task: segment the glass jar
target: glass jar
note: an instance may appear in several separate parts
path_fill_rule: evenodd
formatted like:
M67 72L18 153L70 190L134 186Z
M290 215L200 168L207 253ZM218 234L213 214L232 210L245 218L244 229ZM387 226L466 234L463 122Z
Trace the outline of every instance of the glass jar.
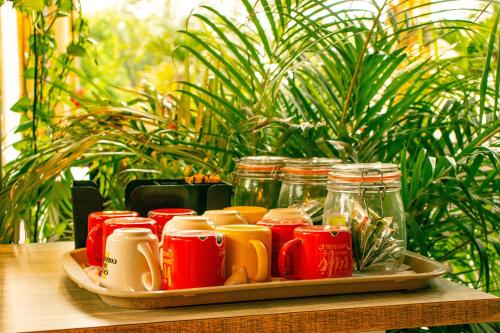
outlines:
M323 217L323 212L324 204L327 194L327 187L328 175L335 164L340 164L342 160L325 158L296 158L285 160L285 166L281 169L282 175L282 184L278 202L278 207L293 207L300 208L310 216L314 224L321 224Z
M281 186L280 170L284 163L284 157L264 156L252 156L239 159L235 174L235 189L233 205L238 206L257 206L269 209L276 207Z
M328 225L347 225L351 231L353 246L353 257L356 270L362 272L395 271L399 269L404 258L406 247L406 225L404 208L400 193L400 179L401 173L396 164L374 163L358 163L354 164L335 165L330 173L328 181L328 194L325 205L323 224Z

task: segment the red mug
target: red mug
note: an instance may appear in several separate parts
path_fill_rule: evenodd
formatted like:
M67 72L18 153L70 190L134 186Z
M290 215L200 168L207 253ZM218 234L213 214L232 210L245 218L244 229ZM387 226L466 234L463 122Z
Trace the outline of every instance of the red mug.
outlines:
M148 217L156 221L157 223L158 233L157 235L159 240L161 241L162 233L164 227L166 223L167 223L175 216L193 215L197 215L196 211L190 209L184 208L159 208L161 209L156 209L148 212Z
M109 218L120 217L135 217L140 215L136 212L130 211L102 211L89 214L88 219L88 234L86 242L86 248L88 263L89 265L98 266L102 266L103 255L102 230L103 222Z
M283 245L280 251L278 261L278 268L281 275L286 278L295 279L314 279L352 276L352 250L351 235L348 228L336 226L308 226L294 229L294 238Z
M272 219L268 220L263 220L256 223L258 225L266 226L270 228L272 233L272 257L271 274L273 277L277 277L281 276L278 269L278 258L281 247L287 242L293 239L293 234L294 230L298 227L306 226L310 225L309 223L299 219L286 220L278 219Z
M163 245L163 284L162 289L178 289L204 287L223 285L225 281L225 247L224 234L212 231L190 230L183 231L175 231L164 236Z
M158 232L157 227L157 222L153 219L141 217L121 217L119 218L111 218L104 221L102 228L102 257L105 258L106 257L105 253L106 245L107 238L112 234L114 230L121 228L145 228L150 230L156 236Z

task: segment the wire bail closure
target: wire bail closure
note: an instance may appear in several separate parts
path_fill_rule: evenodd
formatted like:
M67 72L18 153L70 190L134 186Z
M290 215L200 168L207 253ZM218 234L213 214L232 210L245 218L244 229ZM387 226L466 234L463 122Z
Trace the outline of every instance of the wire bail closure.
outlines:
M366 193L366 185L374 183L365 183L365 177L370 173L377 173L380 177L379 183L375 183L376 188L377 186L377 191L379 195L380 202L380 206L381 218L385 218L384 209L384 203L386 191L386 185L383 180L384 172L379 169L365 169L367 170L362 170L361 175L361 181L358 186L359 197L363 200L364 208L369 215L369 210L365 195Z

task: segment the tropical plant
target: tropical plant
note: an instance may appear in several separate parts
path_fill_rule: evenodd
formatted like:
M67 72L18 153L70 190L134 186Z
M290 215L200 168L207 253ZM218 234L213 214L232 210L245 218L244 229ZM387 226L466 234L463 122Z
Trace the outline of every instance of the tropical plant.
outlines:
M267 153L291 156L338 156L351 161L380 161L401 163L404 174L403 196L408 217L409 248L451 264L451 278L498 293L498 266L495 261L498 249L498 150L498 119L499 81L495 74L498 69L498 5L483 1L471 20L445 19L433 20L430 11L420 10L422 14L410 16L410 9L396 14L387 1L366 1L364 9L352 10L349 1L330 1L270 2L262 0L255 4L242 0L247 11L243 25L230 20L214 8L205 7L191 17L204 25L203 37L188 29L182 32L199 43L200 49L183 45L204 68L200 81L183 82L183 98L190 97L203 121L199 128L200 141L213 148L222 164L231 169L233 160L227 157ZM488 46L483 53L426 56L434 43L442 43L445 37L481 33L488 35ZM465 57L484 66L480 73L460 67L460 61ZM425 37L420 44L410 45L407 40L419 32ZM485 26L477 19L488 15L490 24ZM182 109L193 104L186 102L180 105L179 114L187 111ZM451 17L454 9L444 11Z
M37 238L38 241L56 240L72 237L70 186L73 178L71 171L72 167L86 168L106 199L106 206L115 209L125 208L123 194L125 186L130 180L140 177L172 178L181 176L195 165L214 166L206 160L204 153L189 146L178 144L179 139L171 118L170 109L174 101L170 102L151 87L147 86L143 92L134 92L134 97L127 103L131 106L124 107L125 101L117 103L105 100L86 99L75 93L70 94L79 105L85 106L85 110L79 109L66 113L52 125L51 140L39 142L37 153L21 155L6 166L0 196L0 236L3 243L16 241L15 229L20 223L24 223L28 241L34 241L34 221L30 220L34 207L33 203L40 202L39 229L48 228L54 223L56 230L46 230L41 234L47 238ZM59 207L50 206L54 201ZM189 166L185 161L192 162Z
M439 13L432 13L429 2L384 1L310 0L296 1L240 0L247 11L234 20L212 7L202 7L193 13L182 33L188 41L178 47L191 55L190 62L195 71L186 71L178 93L164 98L150 88L133 96L124 106L118 101L74 96L81 106L77 114L66 118L54 132L55 140L46 146L44 159L18 160L2 186L0 210L10 222L2 225L2 231L14 224L8 205L26 205L37 197L33 194L47 182L58 177L70 166L91 164L103 189L112 197L119 195L109 191L118 174L125 178L155 173L180 174L194 162L196 168L207 168L228 175L234 167L236 157L257 154L276 154L290 156L338 156L347 161L379 161L400 163L403 174L402 194L408 217L408 245L410 249L448 263L454 280L495 293L499 293L498 236L499 197L498 157L499 47L499 7L495 1L476 1L478 9L470 9L471 19L456 19L454 13L459 10L454 0L442 1L449 5ZM452 41L469 36L486 35L487 46L466 54L456 53L461 47ZM475 70L463 66L464 60L474 65ZM409 5L402 10L395 10L401 2ZM28 214L18 209L16 218Z
M410 17L410 9L402 13L394 13L386 0L380 7L372 1L372 10L355 12L334 7L346 5L347 1L303 1L298 4L261 1L255 4L242 0L247 10L247 21L241 25L228 19L213 8L206 7L191 18L204 23L204 34L211 33L211 38L202 38L194 31L182 31L202 46L198 49L184 46L206 69L198 83L185 82L181 91L195 102L197 113L207 121L200 126L200 140L210 147L227 147L227 151L218 152L221 163L231 169L232 161L228 156L269 153L291 156L338 156L351 161L380 161L401 163L403 174L403 196L408 218L408 244L410 249L448 263L451 270L449 277L460 282L495 293L499 293L498 192L498 104L499 98L498 61L499 5L483 2L470 20L441 19L433 21L428 13ZM433 44L461 38L465 35L486 36L483 52L428 55ZM416 34L424 34L421 44L412 45L407 42ZM486 13L491 13L486 24L477 19ZM449 18L454 10L448 9ZM462 66L464 61L472 66Z
M84 63L94 54L95 46L87 21L83 17L79 2L60 1L13 1L12 5L31 29L23 65L23 95L11 109L21 114L21 123L16 130L23 138L13 146L20 152L18 158L2 167L2 186L0 192L0 238L1 242L15 242L25 238L29 242L71 239L73 235L71 196L70 190L73 179L72 168L79 167L88 170L106 198L108 207L119 208L124 207L123 192L126 184L131 178L160 176L169 177L182 175L184 162L172 159L175 154L161 155L162 148L154 147L152 142L147 143L147 133L152 127L158 130L174 126L174 122L169 112L175 103L171 96L163 96L150 85L145 83L141 91L128 92L114 87L114 93L104 87L108 87L109 72L100 72L89 65L77 69L75 59L80 58ZM68 18L71 23L71 40L68 46L57 45L54 28L60 21ZM129 127L128 134L136 134L141 145L137 148L124 136L114 141L113 136L123 132L116 127ZM139 115L130 116L124 105L133 105L139 109L147 109L149 118L141 122ZM113 117L113 108L121 107L121 116ZM158 116L162 125L150 123ZM106 125L102 128L94 127L102 121ZM82 111L81 104L85 104L87 111ZM159 133L160 145L164 134ZM131 99L121 101L115 97ZM87 95L81 88L90 90ZM106 116L100 117L103 112Z
M46 1L17 1L12 1L13 6L18 12L20 18L30 30L30 35L22 62L23 68L22 97L11 107L12 111L20 113L20 124L16 130L23 138L13 145L19 153L18 160L4 166L5 173L1 191L14 191L16 182L12 179L22 174L26 169L35 164L41 154L43 156L52 139L53 131L58 118L65 107L72 104L68 96L60 92L70 89L71 65L75 57L82 55L85 51L85 47L89 43L86 24L78 7L70 0ZM41 234L71 235L71 226L68 219L71 213L71 206L68 199L71 180L69 170L60 174L57 182L46 182L37 187L29 204L21 207L7 200L1 204L9 211L0 213L2 224L3 238L11 239L19 237L20 223L10 224L8 215L21 217L33 241L38 241ZM54 26L63 20L68 20L72 22L71 40L65 51L61 52L56 42ZM16 168L21 161L22 167ZM11 192L9 198L14 199Z

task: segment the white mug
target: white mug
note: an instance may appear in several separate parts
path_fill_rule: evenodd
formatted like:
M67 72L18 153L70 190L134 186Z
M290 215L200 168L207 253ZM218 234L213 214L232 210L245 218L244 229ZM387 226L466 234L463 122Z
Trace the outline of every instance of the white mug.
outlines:
M170 233L175 231L190 230L215 230L215 226L208 216L174 216L169 222L165 224L162 233L162 239L159 241L163 241L165 234Z
M107 239L103 269L100 281L100 285L111 290L128 291L145 291L160 290L162 281L159 257L159 248L157 236L152 233L151 230L144 228L118 228Z
M170 221L166 223L162 231L162 235L160 241L160 263L163 268L163 242L165 238L165 235L171 233L175 231L194 230L206 230L215 231L215 226L208 216L192 216L184 215L182 216L174 216Z

